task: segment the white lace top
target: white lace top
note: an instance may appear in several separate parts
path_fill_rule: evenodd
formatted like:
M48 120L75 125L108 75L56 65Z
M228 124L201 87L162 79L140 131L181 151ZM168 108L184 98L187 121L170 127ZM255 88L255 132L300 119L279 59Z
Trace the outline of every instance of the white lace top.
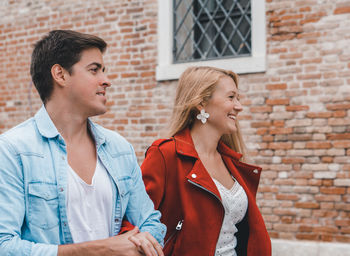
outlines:
M221 197L225 212L225 214L218 241L216 247L215 256L237 256L235 249L237 244L237 240L234 234L238 231L235 225L244 218L248 207L248 201L247 196L244 190L240 184L235 180L235 182L231 189L228 189L216 180L214 178L213 180L217 187Z

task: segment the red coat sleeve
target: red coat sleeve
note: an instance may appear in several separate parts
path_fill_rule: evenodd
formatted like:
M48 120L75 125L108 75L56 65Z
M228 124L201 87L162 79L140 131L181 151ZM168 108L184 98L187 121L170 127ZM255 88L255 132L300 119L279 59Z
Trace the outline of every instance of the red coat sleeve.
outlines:
M142 173L145 186L147 192L154 204L155 209L158 209L163 197L165 184L165 163L163 155L159 149L158 145L153 145L146 151L146 157L141 166ZM119 234L122 234L133 229L135 227L125 219L123 219L122 226Z
M123 219L121 228L118 234L119 235L132 230L135 226L133 225L125 219Z
M146 151L146 157L141 166L142 173L143 179L147 192L155 205L155 209L158 209L162 201L164 195L164 191L166 180L166 168L164 156L160 150L158 145L153 145Z

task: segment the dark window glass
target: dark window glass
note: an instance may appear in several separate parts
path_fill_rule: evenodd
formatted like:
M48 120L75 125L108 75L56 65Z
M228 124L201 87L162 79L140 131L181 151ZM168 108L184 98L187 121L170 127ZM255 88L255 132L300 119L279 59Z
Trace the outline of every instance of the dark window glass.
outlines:
M251 0L174 0L173 3L174 32L173 37L174 46L173 51L173 58L175 63L226 58L249 56L251 53Z

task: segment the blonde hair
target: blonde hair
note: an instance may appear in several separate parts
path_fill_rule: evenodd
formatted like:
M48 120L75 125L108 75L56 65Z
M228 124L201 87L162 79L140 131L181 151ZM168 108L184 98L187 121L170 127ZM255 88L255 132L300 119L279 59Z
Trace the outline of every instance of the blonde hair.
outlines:
M180 131L186 128L191 128L199 111L196 107L201 103L208 101L212 95L216 87L218 82L221 78L226 76L232 78L238 89L238 77L234 72L217 68L205 66L190 67L185 70L179 79L175 99L173 111L170 120L168 136L173 136ZM223 135L221 139L228 146L235 151L241 153L244 157L246 152L246 148L242 138L238 120L236 120L237 131L231 134Z

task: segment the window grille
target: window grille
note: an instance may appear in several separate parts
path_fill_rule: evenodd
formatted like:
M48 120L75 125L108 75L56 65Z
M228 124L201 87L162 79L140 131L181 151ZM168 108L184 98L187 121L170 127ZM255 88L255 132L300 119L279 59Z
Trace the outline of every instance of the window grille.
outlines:
M251 0L173 0L173 58L173 63L179 63L204 60L208 60L237 57L251 56Z

